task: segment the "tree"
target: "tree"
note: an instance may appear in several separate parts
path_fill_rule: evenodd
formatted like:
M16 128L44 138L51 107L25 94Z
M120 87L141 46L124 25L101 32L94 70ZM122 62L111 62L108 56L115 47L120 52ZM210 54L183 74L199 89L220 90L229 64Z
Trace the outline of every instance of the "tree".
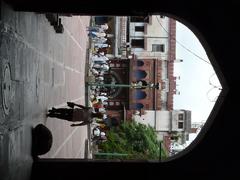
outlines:
M114 153L127 154L127 156L118 156L117 158L120 159L159 159L160 149L160 142L161 141L157 140L157 135L152 127L141 124L134 122L123 122L119 127L115 127L110 130L107 134L108 140L105 142L99 145L99 152L102 153ZM165 152L161 152L162 158L166 157L166 153ZM116 158L115 156L108 156L105 158Z

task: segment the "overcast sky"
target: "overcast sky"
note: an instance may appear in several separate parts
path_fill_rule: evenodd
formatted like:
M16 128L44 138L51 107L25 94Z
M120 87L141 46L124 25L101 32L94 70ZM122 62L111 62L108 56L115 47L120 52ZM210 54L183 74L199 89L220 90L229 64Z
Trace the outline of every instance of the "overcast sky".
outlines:
M174 95L174 109L184 109L192 111L192 122L206 121L215 103L210 101L213 100L217 97L220 91L209 84L209 77L211 83L217 86L220 86L220 84L211 65L201 60L176 43L176 57L184 60L180 63L175 63L175 76L180 76L180 80L177 80L177 88L180 92L180 95ZM179 42L205 60L209 61L204 49L199 41L195 35L185 26L177 21L177 27L176 38L178 42Z

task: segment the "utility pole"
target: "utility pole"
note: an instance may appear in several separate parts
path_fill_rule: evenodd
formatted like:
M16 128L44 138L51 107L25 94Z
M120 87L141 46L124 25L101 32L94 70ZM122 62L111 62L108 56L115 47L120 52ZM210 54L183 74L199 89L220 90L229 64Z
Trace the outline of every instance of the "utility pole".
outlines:
M159 154L159 160L161 163L162 159L162 144L160 140Z

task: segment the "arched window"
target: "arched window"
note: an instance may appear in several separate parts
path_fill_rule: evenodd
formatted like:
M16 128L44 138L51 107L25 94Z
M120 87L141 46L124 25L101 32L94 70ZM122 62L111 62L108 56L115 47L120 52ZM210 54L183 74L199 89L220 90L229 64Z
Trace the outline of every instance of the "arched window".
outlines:
M137 66L139 67L144 65L144 62L141 60L137 60Z
M140 100L140 99L144 99L147 95L146 92L140 90L136 90L134 96L135 94L134 98Z
M132 109L138 109L139 110L143 108L145 106L141 103L135 103L131 105L132 107Z
M148 75L147 74L145 71L141 70L138 70L134 71L134 74L137 80L139 80L144 78Z

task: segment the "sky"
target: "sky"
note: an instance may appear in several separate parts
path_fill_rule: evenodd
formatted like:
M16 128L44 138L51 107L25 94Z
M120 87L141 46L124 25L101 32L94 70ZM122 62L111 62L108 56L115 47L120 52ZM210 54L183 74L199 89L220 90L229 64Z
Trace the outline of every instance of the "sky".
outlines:
M175 69L174 76L180 76L180 80L177 80L177 85L176 89L180 91L180 95L174 95L174 109L184 109L192 111L192 122L199 122L206 121L215 103L216 102L212 102L219 94L221 91L209 84L209 79L212 84L216 86L221 87L212 65L205 62L200 59L185 49L176 42L176 59L183 59L183 62L175 63L174 67ZM178 42L182 44L189 49L202 58L210 62L203 47L195 35L184 25L178 22L177 23L176 38Z

